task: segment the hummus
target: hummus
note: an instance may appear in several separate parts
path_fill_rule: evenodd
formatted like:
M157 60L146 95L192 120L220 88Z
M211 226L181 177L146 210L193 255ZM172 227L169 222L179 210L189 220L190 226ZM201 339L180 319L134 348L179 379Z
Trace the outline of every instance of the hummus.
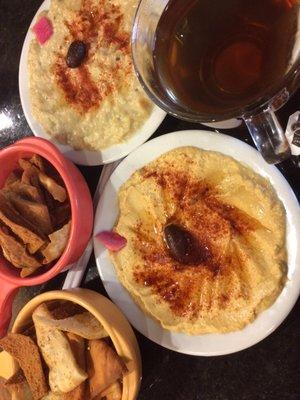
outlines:
M142 309L168 329L188 334L225 333L241 329L253 321L258 314L270 306L281 292L286 278L286 248L285 244L286 228L285 210L269 181L260 176L250 169L231 158L216 152L204 151L190 146L170 151L135 173L119 190L119 218L114 230L127 239L127 245L121 251L110 254L119 279ZM195 252L200 252L203 256L192 258L191 262L180 261L173 254L166 238L166 227L172 224L191 234L196 244Z
M100 150L126 140L138 130L149 116L153 107L151 102L147 98L136 77L133 69L130 44L131 27L138 0L52 0L49 11L44 14L52 22L54 34L43 46L35 39L31 41L28 57L31 108L34 118L39 122L46 132L62 143L68 144L76 149ZM70 44L76 40L84 42L87 47L87 55L79 68L69 68L66 63L66 58Z

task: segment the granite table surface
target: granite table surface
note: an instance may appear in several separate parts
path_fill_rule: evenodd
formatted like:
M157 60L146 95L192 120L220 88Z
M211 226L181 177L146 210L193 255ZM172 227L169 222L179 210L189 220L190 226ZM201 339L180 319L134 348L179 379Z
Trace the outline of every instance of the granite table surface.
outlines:
M143 378L138 400L300 400L300 303L299 299L293 310L277 330L260 343L248 349L232 355L211 358L189 356L170 351L152 342L140 334L136 332L142 356L143 368ZM18 87L18 68L22 46L28 26L41 3L41 0L0 0L0 149L19 139L32 134L22 110ZM39 287L22 289L15 302L15 312L30 298L42 291L61 288L66 274L62 274L48 283ZM289 182L299 199L300 195L300 170L292 160L288 160L277 166ZM94 258L92 255L82 286L106 294L97 272ZM167 117L154 136L184 129L200 129L200 125L188 123ZM297 92L285 107L278 112L281 123L285 126L289 115L300 109L300 92ZM85 177L93 194L102 167L79 167ZM243 124L240 128L225 132L252 145L251 140Z

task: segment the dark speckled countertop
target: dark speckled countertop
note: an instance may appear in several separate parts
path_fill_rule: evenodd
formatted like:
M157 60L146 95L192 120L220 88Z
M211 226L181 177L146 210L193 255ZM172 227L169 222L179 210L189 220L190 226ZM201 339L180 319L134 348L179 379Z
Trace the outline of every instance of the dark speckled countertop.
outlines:
M281 326L265 340L251 348L233 355L211 358L187 356L164 349L137 333L143 361L143 379L139 399L146 400L300 400L300 300ZM32 135L23 113L18 92L18 66L23 41L29 24L40 4L41 0L0 0L0 148L8 145L22 137ZM299 199L300 195L300 170L290 160L280 164L279 168L290 183ZM105 294L103 287L96 271L95 261L92 257L82 286L90 288ZM198 128L198 125L190 124L168 117L155 135L159 135L176 130ZM23 291L20 296L20 301L30 297L35 293L61 287L65 274L61 275L46 285ZM289 115L299 109L300 99L299 91L279 113L280 121L285 126ZM97 167L80 167L93 193L101 169ZM244 127L244 126L226 133L253 144Z

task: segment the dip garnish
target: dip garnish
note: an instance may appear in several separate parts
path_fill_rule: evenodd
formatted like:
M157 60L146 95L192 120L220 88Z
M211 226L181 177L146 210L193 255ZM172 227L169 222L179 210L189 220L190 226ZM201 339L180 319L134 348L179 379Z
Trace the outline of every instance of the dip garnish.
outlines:
M68 67L72 68L76 68L80 66L85 58L86 58L87 51L87 47L85 43L79 40L74 40L71 44L68 50L66 60Z
M118 251L122 249L122 248L126 246L127 242L126 238L125 238L117 233L112 231L102 231L96 235L96 238L108 249L112 251Z
M175 260L183 264L200 264L207 261L211 256L209 249L206 245L201 243L195 238L193 234L184 228L176 224L171 223L165 226L164 231L164 235L166 244L171 255Z
M49 40L53 33L53 28L51 23L47 17L43 16L37 22L33 27L32 29L36 37L36 38L40 45L42 45L47 41Z

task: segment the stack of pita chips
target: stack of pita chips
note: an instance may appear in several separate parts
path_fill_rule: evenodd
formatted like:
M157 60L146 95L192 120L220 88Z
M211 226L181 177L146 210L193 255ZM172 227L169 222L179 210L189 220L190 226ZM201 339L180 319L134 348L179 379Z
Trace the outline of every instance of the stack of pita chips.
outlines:
M44 304L40 304L33 313L32 317L34 326L29 328L24 334L9 333L6 337L0 340L0 348L8 352L17 362L20 368L8 381L0 381L0 397L3 391L3 398L9 400L122 400L122 377L127 371L126 365L116 352L104 328L92 314L83 310L78 314L58 319L54 318L55 314ZM32 336L27 336L29 331Z
M69 199L63 182L57 172L48 162L37 155L33 155L30 159L19 159L19 165L8 177L4 186L0 191L0 249L3 255L12 265L20 270L20 276L25 277L32 274L41 267L46 267L61 256L69 239L71 212Z

